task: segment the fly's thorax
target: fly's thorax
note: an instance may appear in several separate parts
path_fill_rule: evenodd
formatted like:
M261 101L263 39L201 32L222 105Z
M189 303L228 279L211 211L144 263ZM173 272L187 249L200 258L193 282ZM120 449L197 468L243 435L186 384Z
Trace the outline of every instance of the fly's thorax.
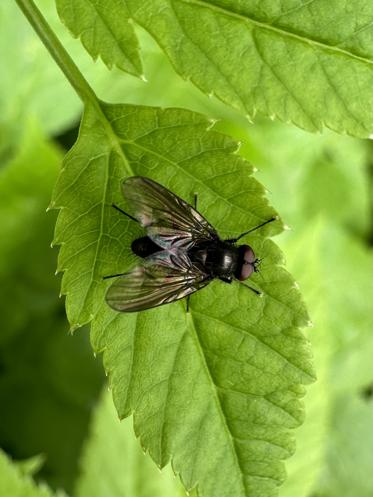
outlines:
M230 277L234 276L236 272L239 259L239 254L237 248L231 245L223 243L219 243L214 252L209 253L207 261L211 264L213 274L218 277Z

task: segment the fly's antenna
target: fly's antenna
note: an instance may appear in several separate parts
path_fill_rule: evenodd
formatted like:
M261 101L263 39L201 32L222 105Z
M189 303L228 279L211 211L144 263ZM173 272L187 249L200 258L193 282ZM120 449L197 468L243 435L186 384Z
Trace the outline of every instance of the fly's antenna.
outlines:
M129 214L127 213L115 204L112 204L112 207L130 219L138 223L139 221L135 218Z
M249 230L245 232L244 232L237 237L235 238L226 240L226 242L231 243L235 243L240 239L246 235L264 226L265 225L277 220L278 220L278 217L276 216L268 220Z
M256 258L254 262L252 264L254 268L254 272L257 273L261 274L260 267L264 258Z

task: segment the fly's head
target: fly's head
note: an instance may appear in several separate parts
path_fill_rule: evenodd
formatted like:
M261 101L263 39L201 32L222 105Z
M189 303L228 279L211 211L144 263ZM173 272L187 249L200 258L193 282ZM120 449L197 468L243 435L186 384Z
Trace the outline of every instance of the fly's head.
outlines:
M239 272L238 277L239 281L243 281L247 279L251 276L253 272L259 272L259 268L261 260L256 257L254 251L249 245L243 245L238 248L240 255L240 263L238 271Z

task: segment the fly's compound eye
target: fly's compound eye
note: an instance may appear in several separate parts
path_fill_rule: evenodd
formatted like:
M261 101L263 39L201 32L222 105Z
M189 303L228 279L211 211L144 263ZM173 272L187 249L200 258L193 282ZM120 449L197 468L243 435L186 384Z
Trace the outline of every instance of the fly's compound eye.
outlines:
M243 245L243 246L239 248L241 249L243 256L241 271L239 276L239 280L242 281L248 279L255 270L255 266L256 258L255 254L251 247L246 245Z

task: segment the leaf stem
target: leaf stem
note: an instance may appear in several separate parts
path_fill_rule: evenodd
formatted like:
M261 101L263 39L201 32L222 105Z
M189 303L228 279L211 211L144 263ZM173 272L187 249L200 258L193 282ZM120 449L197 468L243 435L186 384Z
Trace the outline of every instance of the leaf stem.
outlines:
M89 103L93 104L96 108L99 106L98 98L91 87L78 68L57 37L36 5L33 0L16 0L16 2L40 38L75 90L80 98L85 104Z

